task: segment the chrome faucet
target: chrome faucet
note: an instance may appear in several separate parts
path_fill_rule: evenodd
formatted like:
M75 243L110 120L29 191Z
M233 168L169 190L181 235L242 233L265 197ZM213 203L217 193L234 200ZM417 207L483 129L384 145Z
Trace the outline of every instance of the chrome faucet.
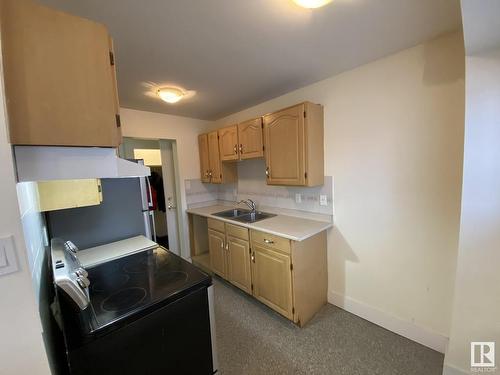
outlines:
M249 199L245 199L247 200L242 200L237 203L238 204L244 203L245 204L250 208L252 213L255 213L256 211L256 204L253 200Z

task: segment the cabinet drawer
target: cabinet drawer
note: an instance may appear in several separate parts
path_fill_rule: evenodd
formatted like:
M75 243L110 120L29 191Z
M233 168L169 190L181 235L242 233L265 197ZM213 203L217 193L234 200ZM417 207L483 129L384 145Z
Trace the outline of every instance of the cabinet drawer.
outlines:
M231 224L226 223L226 234L233 237L248 241L249 237L248 229L246 228Z
M286 253L291 253L290 246L290 240L281 237L266 233L258 231L252 230L251 233L252 242L266 246L270 248L276 249Z
M222 233L225 233L225 223L219 220L211 219L213 218L208 218L207 223L208 221L208 228L218 231Z

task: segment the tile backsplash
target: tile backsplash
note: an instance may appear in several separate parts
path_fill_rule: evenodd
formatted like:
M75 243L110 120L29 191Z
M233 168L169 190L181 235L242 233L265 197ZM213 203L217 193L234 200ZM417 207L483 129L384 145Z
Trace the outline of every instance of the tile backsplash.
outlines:
M260 206L267 206L288 209L298 210L329 215L333 215L334 211L333 204L333 178L330 176L325 176L325 181L323 186L315 187L296 187L274 186L266 185L265 168L264 160L260 159L242 161L238 162L238 182L233 184L216 185L201 183L200 179L185 180L186 195L188 207L199 203L220 200L232 202L249 198L254 200ZM320 205L320 195L326 195L326 206ZM300 195L300 203L296 202L297 195Z

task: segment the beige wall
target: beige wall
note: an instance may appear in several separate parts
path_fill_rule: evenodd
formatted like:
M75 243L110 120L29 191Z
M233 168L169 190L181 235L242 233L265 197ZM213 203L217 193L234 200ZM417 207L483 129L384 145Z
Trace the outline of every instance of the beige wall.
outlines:
M336 218L335 228L328 235L329 300L382 325L443 351L450 328L450 319L459 230L464 110L464 53L461 33L453 33L306 87L219 120L214 126L227 125L307 100L323 104L325 108L325 174L334 176L334 202Z
M197 135L205 131L211 124L211 122L177 116L155 113L122 108L121 112L123 136L128 137L175 140L177 145L181 196L181 203L180 212L182 212L183 222L183 237L181 241L182 255L187 258L191 257L188 247L188 232L186 209L186 195L184 187L184 180L188 179L199 178L200 173Z
M0 209L0 236L14 236L19 271L8 275L0 276L0 294L1 298L0 311L0 374L41 374L49 374L50 372L42 338L42 330L37 308L27 256L28 254L22 232L20 211L18 205L11 146L8 142L6 121L4 109L4 102L3 79L0 78ZM0 77L4 76L0 70Z

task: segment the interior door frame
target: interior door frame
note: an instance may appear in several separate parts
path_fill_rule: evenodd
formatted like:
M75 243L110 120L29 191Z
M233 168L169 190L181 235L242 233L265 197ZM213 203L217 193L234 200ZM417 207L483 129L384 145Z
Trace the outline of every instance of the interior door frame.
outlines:
M184 223L182 215L182 206L180 184L180 177L178 163L177 144L175 140L159 139L161 157L162 159L162 175L164 183L164 198L168 210L168 193L166 187L166 182L170 175L172 175L174 179L175 201L173 202L175 205L175 215L177 223L176 228L172 228L173 223L167 217L167 227L169 231L171 230L176 232L178 244L178 249L170 250L180 256L182 256L185 246L183 232L184 234L183 227ZM172 166L167 161L166 165L163 164L164 158L163 152L164 148L162 144L170 145L172 150ZM173 168L172 173L168 172L169 168ZM168 211L165 214L167 216Z
M141 140L157 141L159 145L160 153L162 148L161 145L162 142L168 142L172 145L172 150L173 164L172 162L174 180L175 194L176 198L175 199L177 226L177 235L179 246L178 252L173 251L178 255L184 257L189 253L185 235L186 231L186 224L182 214L186 208L182 203L182 197L181 182L179 166L177 143L176 140L171 139L145 138L125 135L123 139L127 138ZM122 157L126 157L127 151L123 142L119 147L119 155ZM166 168L162 164L162 177L165 181ZM167 193L164 188L164 197L167 205ZM171 224L167 219L167 228ZM164 215L167 215L166 211Z

